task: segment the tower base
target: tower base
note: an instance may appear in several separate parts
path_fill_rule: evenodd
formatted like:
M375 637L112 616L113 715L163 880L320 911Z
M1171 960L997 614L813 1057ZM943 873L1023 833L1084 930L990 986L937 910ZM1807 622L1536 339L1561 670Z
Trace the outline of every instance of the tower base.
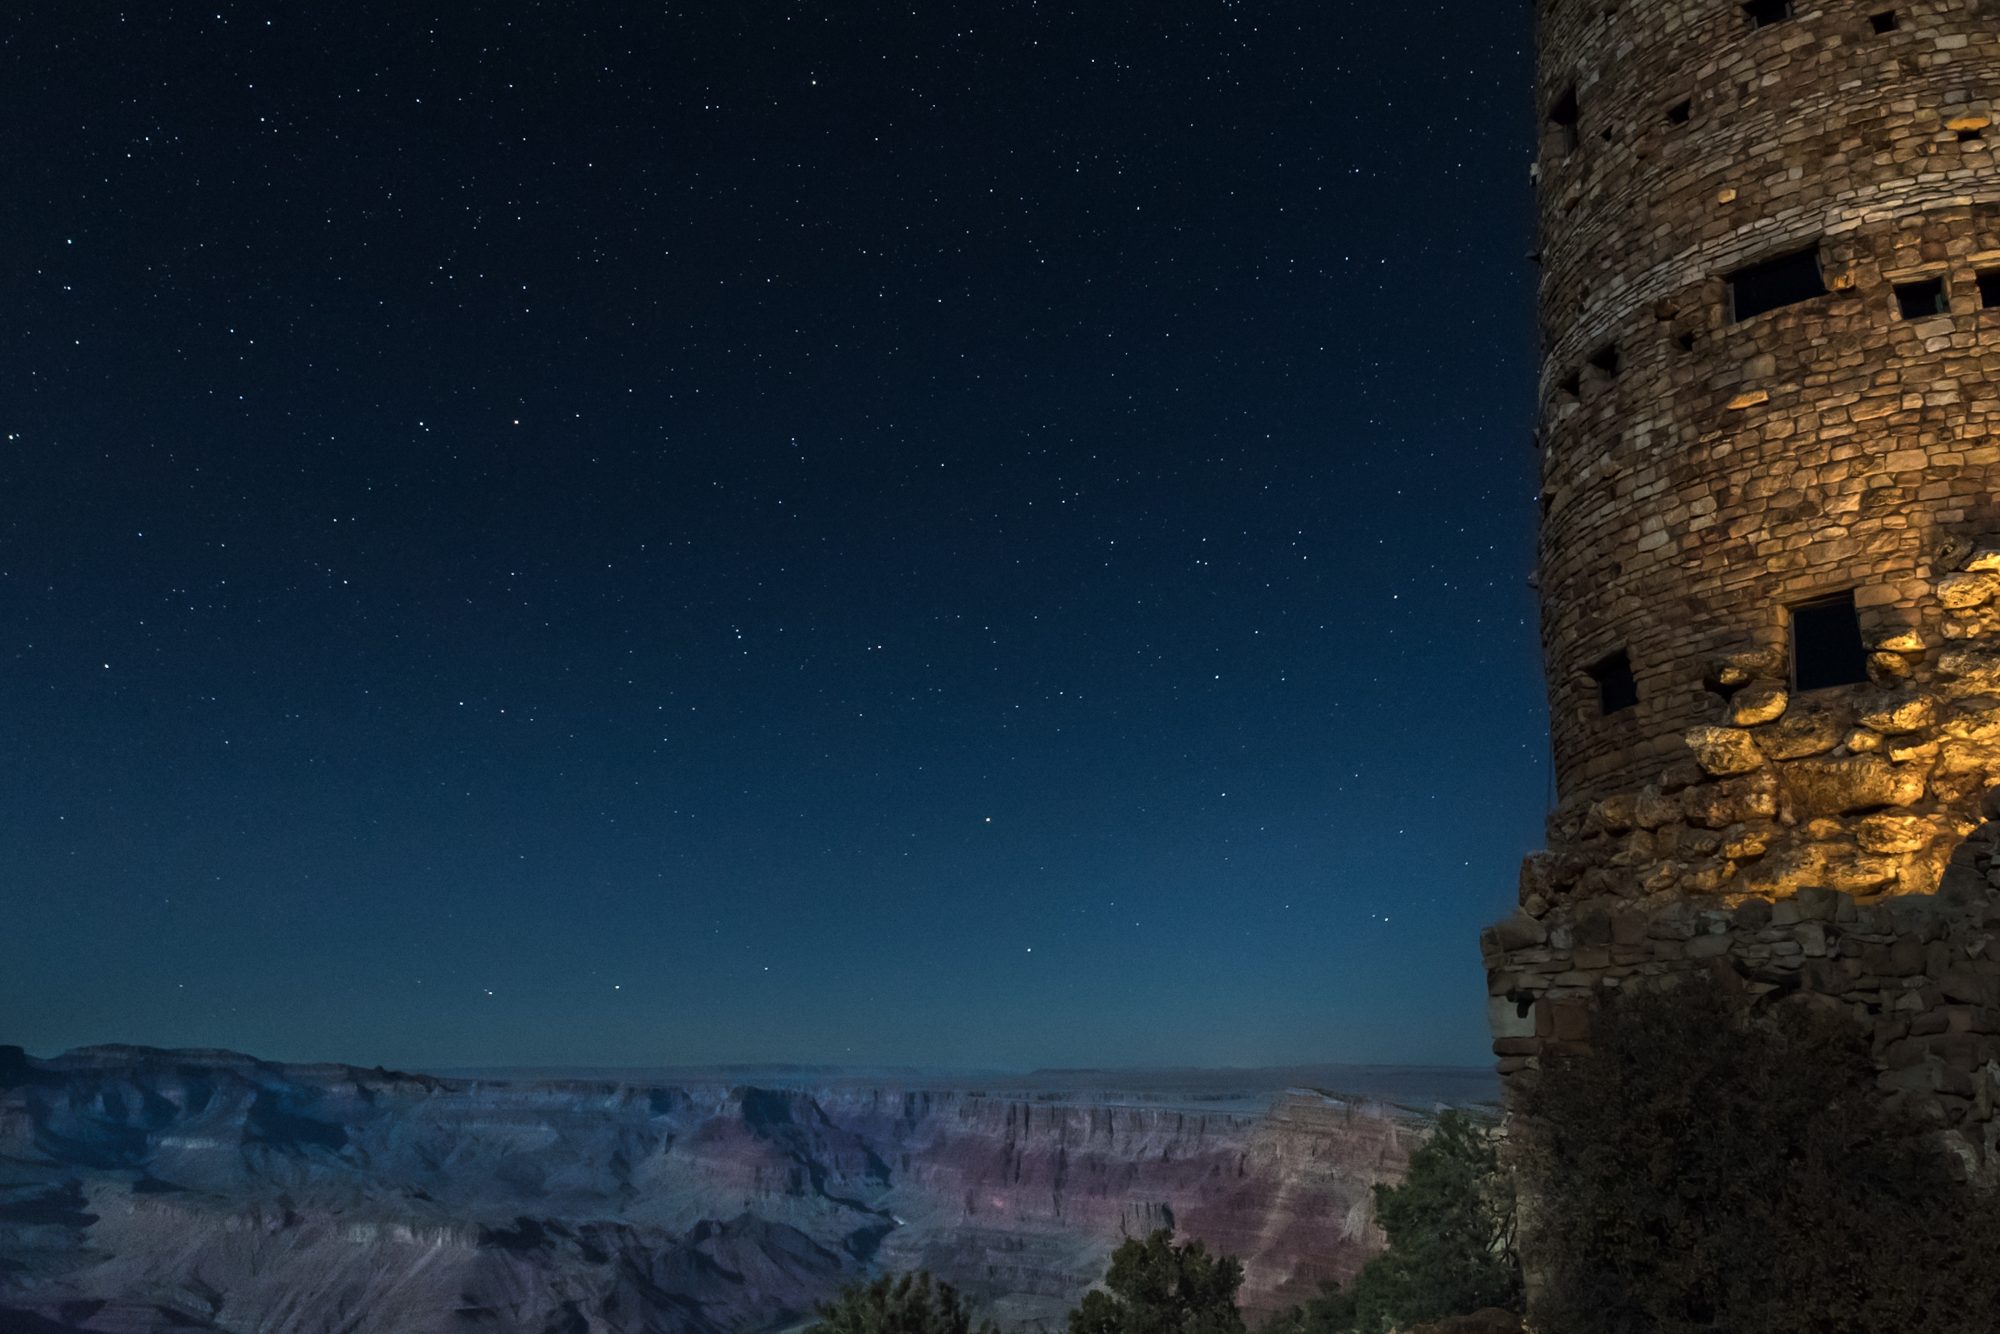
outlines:
M1871 1032L1880 1090L1941 1134L1971 1176L1993 1177L2000 1152L2000 882L1977 892L1894 897L1866 903L1840 891L1812 887L1777 902L1751 898L1728 908L1681 901L1655 908L1596 900L1546 911L1540 918L1521 912L1483 933L1495 1054L1510 1095L1539 1069L1545 1056L1588 1044L1592 995L1702 972L1739 992L1746 1003L1792 995L1809 995L1845 1008Z

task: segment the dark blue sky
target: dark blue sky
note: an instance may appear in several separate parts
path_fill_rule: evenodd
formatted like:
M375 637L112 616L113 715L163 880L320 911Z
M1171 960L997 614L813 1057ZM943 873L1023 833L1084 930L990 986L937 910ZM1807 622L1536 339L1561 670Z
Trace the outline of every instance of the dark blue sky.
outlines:
M410 1066L778 1060L980 1066L1487 1060L1477 927L1505 911L1546 798L1545 723L1533 633L1530 15L1526 3L811 3L89 6L29 0L0 19L4 119L0 520L0 1038L40 1051L126 1040Z

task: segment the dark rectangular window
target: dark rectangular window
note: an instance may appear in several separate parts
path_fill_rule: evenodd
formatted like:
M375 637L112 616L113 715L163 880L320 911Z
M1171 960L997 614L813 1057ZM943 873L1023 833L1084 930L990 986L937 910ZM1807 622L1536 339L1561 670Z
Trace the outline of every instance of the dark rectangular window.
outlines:
M1738 270L1729 277L1732 300L1732 319L1739 321L1828 294L1821 266L1819 250L1815 247L1759 262Z
M1742 7L1754 27L1759 28L1787 20L1793 17L1793 0L1751 0Z
M1619 372L1621 365L1619 350L1615 344L1610 344L1601 348L1590 357L1590 364L1608 378L1615 378Z
M1899 28L1898 16L1893 10L1874 14L1870 19L1873 32L1879 35L1884 35L1895 31Z
M1678 102L1669 107L1666 113L1667 120L1670 125L1679 126L1688 124L1691 118L1692 110L1692 99Z
M1894 284L1894 289L1901 318L1908 320L1924 319L1949 312L1949 305L1943 278L1930 278Z
M1609 655L1591 667L1589 673L1598 688L1601 715L1607 716L1635 707L1640 701L1628 651L1622 649Z
M1867 678L1867 651L1862 638L1852 590L1790 607L1793 688L1804 691L1865 682Z
M1977 276L1978 289L1980 293L1982 307L1989 309L2000 309L2000 269L1981 271Z
M1570 84L1558 97L1549 110L1548 117L1550 124L1561 131L1563 144L1566 151L1573 150L1579 146L1580 124L1580 107L1575 86Z

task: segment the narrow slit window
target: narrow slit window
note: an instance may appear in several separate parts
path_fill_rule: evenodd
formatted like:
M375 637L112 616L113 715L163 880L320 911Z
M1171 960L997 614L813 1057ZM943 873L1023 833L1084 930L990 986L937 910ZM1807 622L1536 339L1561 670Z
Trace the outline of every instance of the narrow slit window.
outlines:
M1983 128L1967 128L1956 131L1957 142L1968 143L1983 140L1985 132Z
M1580 107L1575 86L1572 84L1563 91L1551 106L1548 115L1550 125L1560 131L1565 151L1574 151L1580 144Z
M1988 309L2000 309L2000 268L1982 271L1976 276L1982 307Z
M1607 378L1616 378L1622 365L1619 350L1616 344L1608 344L1600 349L1590 357L1590 364Z
M1828 295L1818 249L1816 247L1775 257L1738 270L1729 277L1733 320L1740 322L1771 311Z
M1785 21L1793 17L1793 0L1751 0L1742 6L1753 27L1761 28Z
M1861 632L1852 589L1833 595L1790 607L1792 668L1794 689L1804 691L1861 683L1867 681L1867 652Z
M1908 320L1919 320L1950 312L1944 280L1939 277L1895 284L1894 290L1901 318Z
M1666 116L1667 122L1673 126L1683 126L1689 123L1692 113L1692 99L1684 99L1674 104L1667 109Z
M1628 651L1621 649L1605 657L1589 669L1589 674L1597 687L1601 716L1610 716L1635 707L1640 701Z
M1884 35L1896 31L1900 25L1896 12L1892 10L1874 14L1870 21L1873 32L1878 35Z

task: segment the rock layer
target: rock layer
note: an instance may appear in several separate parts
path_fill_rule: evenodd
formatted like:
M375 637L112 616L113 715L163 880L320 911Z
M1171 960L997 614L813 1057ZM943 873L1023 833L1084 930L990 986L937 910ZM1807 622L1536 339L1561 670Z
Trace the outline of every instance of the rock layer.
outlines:
M1064 1097L1034 1099L946 1089L692 1087L453 1080L340 1067L278 1066L228 1054L96 1048L44 1063L0 1047L0 1324L35 1319L83 1331L253 1328L278 1334L454 1330L711 1331L784 1328L845 1281L870 1271L929 1267L1013 1326L1056 1328L1122 1237L1170 1225L1247 1261L1246 1306L1261 1312L1311 1294L1323 1279L1348 1277L1377 1247L1369 1188L1400 1175L1420 1119L1302 1090L1284 1096L1264 1116Z

